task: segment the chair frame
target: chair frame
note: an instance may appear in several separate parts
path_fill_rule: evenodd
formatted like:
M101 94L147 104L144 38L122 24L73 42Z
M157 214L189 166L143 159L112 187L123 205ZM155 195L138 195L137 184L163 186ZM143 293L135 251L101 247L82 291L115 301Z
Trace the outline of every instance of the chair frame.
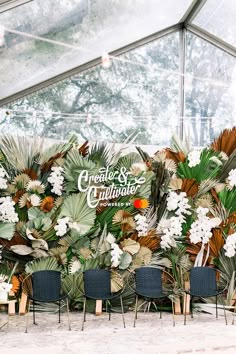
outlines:
M106 307L106 313L107 311L109 315L109 322L111 318L111 312L110 310L108 311L108 304L110 304L109 300L111 300L119 296L120 297L120 301L122 313L122 317L124 328L126 328L124 315L124 311L122 295L124 288L119 291L113 294L112 292L108 298L101 299L101 298L90 296L85 293L85 289L83 295L84 295L83 310L82 325L81 329L83 332L84 328L84 324L86 321L86 305L87 299L100 300L105 301ZM100 272L100 271L104 272L108 272L110 275L110 281L111 279L111 272L110 270L100 269L91 269L84 271L83 274L87 272L91 272L95 271Z
M29 332L28 331L28 324L30 309L30 304L32 301L33 309L33 324L36 325L35 307L35 303L37 302L41 302L50 303L50 302L54 303L58 303L58 310L59 318L58 323L61 323L61 301L65 299L66 301L67 312L68 324L68 330L71 330L70 320L69 313L69 303L68 299L69 293L68 294L64 294L57 299L49 300L40 300L34 297L33 293L32 295L33 289L33 280L32 276L34 273L41 272L50 272L61 273L60 271L52 270L38 270L40 271L36 271L31 274L30 274L23 280L22 285L22 290L28 298L28 310L27 314L26 323L25 333ZM62 283L62 279L60 278L61 283Z
M174 295L173 294L173 290L167 293L163 293L162 296L156 298L152 297L144 296L140 294L136 291L136 284L135 286L131 285L131 281L132 277L134 280L135 276L135 269L134 271L130 273L130 275L128 279L129 287L134 291L135 295L135 314L133 326L135 328L136 324L138 308L142 307L145 302L147 302L147 304L145 308L144 307L144 312L148 311L149 312L151 304L153 304L156 309L157 309L155 301L159 301L160 305L160 320L162 317L162 299L166 298L170 295ZM160 272L161 276L166 273L169 277L171 275L170 274L164 270L158 267L152 266L144 266L137 269L144 268L150 268L159 269L161 273ZM175 326L174 306L173 297L173 296L171 297L172 313L173 326ZM138 301L139 297L145 297L143 298L147 299L138 306ZM134 282L135 284L135 279Z
M187 296L190 296L190 310L191 318L193 318L193 305L192 307L193 299L194 297L203 298L211 297L215 297L216 299L216 318L218 318L218 296L223 294L226 289L227 289L227 284L225 288L221 289L216 288L217 293L215 294L205 296L203 295L195 295L192 293L191 292L191 282L190 284L190 289L188 290L184 289L185 295L185 299L184 318L184 325L186 325L187 313L187 307L186 309L187 303ZM191 272L192 269L196 268L200 268L204 269L205 268L210 269L215 272L215 276L216 276L216 272L221 273L218 269L214 268L206 267L201 266L203 267L195 267L191 268L189 272ZM225 306L223 303L225 322L227 326L227 320ZM217 285L217 280L215 280L216 282L216 287Z

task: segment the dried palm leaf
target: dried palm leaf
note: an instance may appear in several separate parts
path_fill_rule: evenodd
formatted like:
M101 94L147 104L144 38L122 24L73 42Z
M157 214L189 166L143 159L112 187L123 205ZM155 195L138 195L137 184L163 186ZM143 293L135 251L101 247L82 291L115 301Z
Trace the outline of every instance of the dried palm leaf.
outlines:
M21 283L19 279L16 275L13 275L11 279L12 288L11 290L14 294L18 293L18 292L20 288Z
M218 257L219 253L223 247L224 243L224 241L223 232L221 228L215 228L212 230L212 234L213 234L209 242L210 250L210 255L214 257Z
M219 183L216 180L208 179L201 181L199 185L199 188L197 196L198 197L206 193L216 186Z
M54 206L54 198L51 196L46 196L42 201L40 208L43 212L50 212Z
M211 209L213 206L213 200L210 194L206 194L198 198L195 202L195 206L197 207L201 207Z
M176 152L171 150L172 149L167 148L165 149L166 155L167 158L173 160L177 165L180 162L185 162L186 158L185 154L181 151Z
M183 181L182 183L183 180L180 178L172 178L170 181L169 185L168 186L169 189L172 190L181 190L182 185Z
M129 239L126 239L120 243L121 247L122 247L123 251L125 251L131 254L132 255L136 254L139 250L140 248L140 244L132 239L131 238L127 238Z
M79 249L79 252L81 256L85 259L90 259L92 254L92 252L89 248L83 247Z
M229 157L236 149L236 127L231 128L233 129L227 129L223 130L219 136L215 139L211 145L212 149L216 151L221 151L225 152Z
M27 185L27 184L30 180L30 178L27 174L23 173L19 175L18 175L13 179L12 184L16 186L17 189L25 189Z
M183 178L182 180L182 184L181 191L186 193L188 197L193 197L197 194L198 190L198 185L197 181L193 178L189 179L190 178Z
M64 157L65 153L66 152L60 153L59 152L57 153L53 156L46 162L44 162L41 166L41 170L43 173L46 172L50 171L52 166L56 163L55 162Z
M143 265L147 265L151 263L152 256L152 252L149 248L145 247L142 246L139 251L133 258L132 263L132 267L134 268L139 267Z
M115 293L116 292L120 291L124 286L124 282L122 276L116 271L112 270L111 273L111 292Z
M28 177L32 180L36 180L38 179L38 175L36 171L34 169L30 168L26 169L25 168L22 172L27 175L28 175Z

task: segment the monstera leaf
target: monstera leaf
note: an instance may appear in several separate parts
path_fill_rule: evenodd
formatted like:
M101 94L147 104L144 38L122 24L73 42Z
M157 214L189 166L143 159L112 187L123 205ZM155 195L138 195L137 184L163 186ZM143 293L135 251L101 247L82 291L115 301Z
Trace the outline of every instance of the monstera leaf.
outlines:
M66 198L62 206L61 212L60 214L60 218L65 217L69 217L72 221L77 223L80 229L80 233L83 234L89 231L92 226L94 225L94 221L96 216L96 212L95 208L90 208L87 203L87 197L86 193L79 193L77 194L73 194Z

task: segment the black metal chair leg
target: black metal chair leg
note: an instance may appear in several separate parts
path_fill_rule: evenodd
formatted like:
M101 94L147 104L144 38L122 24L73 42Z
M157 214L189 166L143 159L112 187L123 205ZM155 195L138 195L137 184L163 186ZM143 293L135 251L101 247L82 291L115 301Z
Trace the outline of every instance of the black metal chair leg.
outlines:
M193 297L190 296L190 306L191 318L193 318Z
M160 319L162 319L162 301L160 301Z
M109 318L109 322L111 318L111 307L109 301L108 302L108 308Z
M123 300L121 295L120 297L120 301L122 313L122 316L124 328L126 328L124 314Z
M60 306L61 308L60 303L60 299L59 302L59 324L60 322Z
M33 324L36 324L35 319L35 304L33 300Z
M136 295L135 310L134 324L133 327L135 327L136 319L137 319L137 315L138 301L138 295Z

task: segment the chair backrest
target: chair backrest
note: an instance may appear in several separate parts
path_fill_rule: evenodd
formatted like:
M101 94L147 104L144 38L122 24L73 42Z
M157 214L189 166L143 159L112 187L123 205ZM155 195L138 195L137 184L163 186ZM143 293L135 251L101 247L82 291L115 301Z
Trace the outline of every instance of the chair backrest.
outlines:
M93 270L88 270L84 272L83 276L84 282L84 291L86 296L96 299L101 299L106 298L106 297L111 295L111 275L110 271L101 269L91 269Z
M60 298L61 294L61 274L59 271L49 270L41 270L43 271L38 271L33 273L32 275L33 291L33 298L39 301L55 301Z
M191 294L204 297L205 296L212 296L216 294L217 292L216 271L216 269L207 267L193 267L190 271L190 290Z
M135 270L135 278L136 288L135 290L137 294L149 297L154 297L162 293L162 270L154 267L142 267Z

